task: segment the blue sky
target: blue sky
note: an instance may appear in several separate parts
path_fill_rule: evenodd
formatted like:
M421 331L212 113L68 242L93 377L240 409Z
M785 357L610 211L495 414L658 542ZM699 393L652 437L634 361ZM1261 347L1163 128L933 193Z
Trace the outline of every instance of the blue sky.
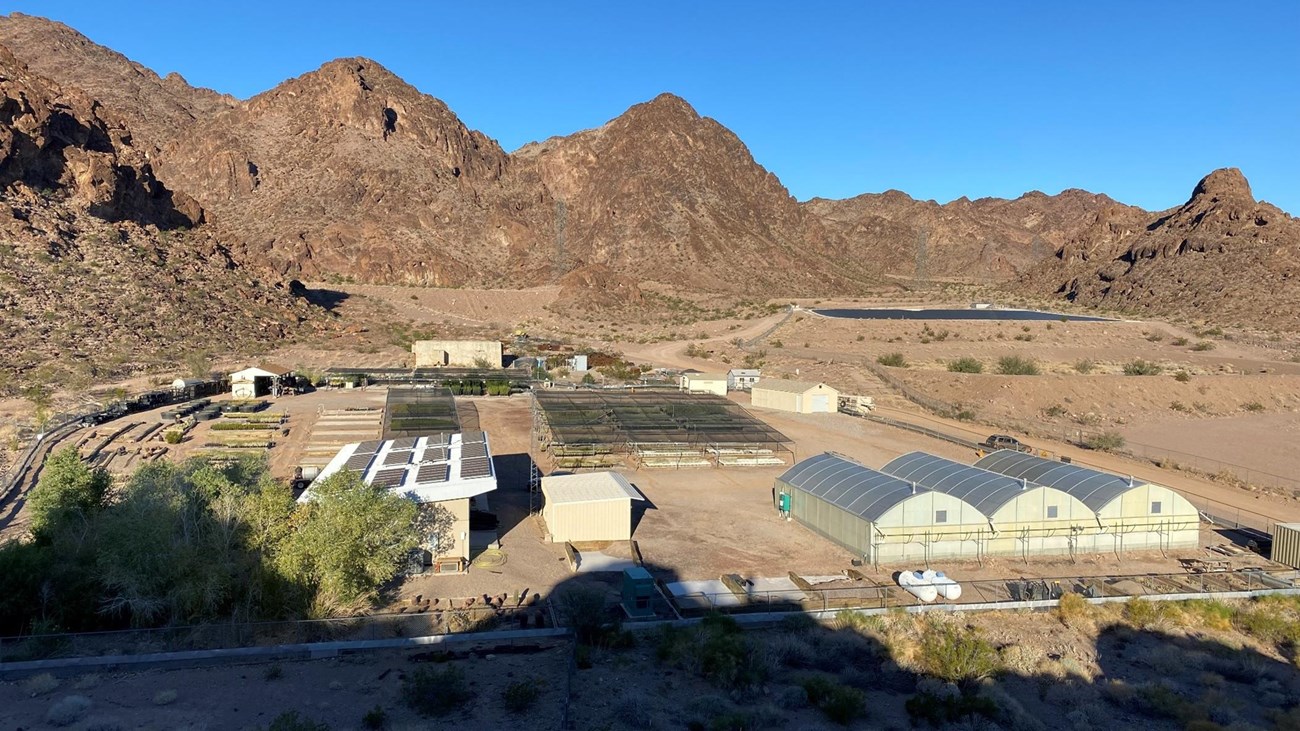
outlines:
M636 103L670 90L734 131L797 198L842 197L894 188L941 201L1080 187L1154 210L1183 203L1198 179L1217 167L1240 166L1258 196L1300 215L1300 2L930 2L479 2L251 2L0 0L0 7L57 19L161 73L177 70L191 82L246 98L340 56L366 56L377 60L421 90L446 101L469 126L484 131L510 151L529 141L599 125Z

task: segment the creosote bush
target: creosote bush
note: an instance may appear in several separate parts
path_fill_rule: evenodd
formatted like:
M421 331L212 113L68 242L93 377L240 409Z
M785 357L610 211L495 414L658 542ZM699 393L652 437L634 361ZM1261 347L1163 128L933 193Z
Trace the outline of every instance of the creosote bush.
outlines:
M1024 376L1035 376L1040 374L1037 364L1031 359L1020 356L1005 356L999 359L998 366L998 373L1001 375Z
M1148 376L1159 375L1163 369L1159 364L1141 359L1136 359L1124 365L1123 371L1126 376Z
M1110 431L1089 435L1083 439L1083 446L1089 449L1100 451L1113 451L1121 449L1125 446L1126 440L1124 436L1116 432Z
M89 698L79 695L69 695L61 699L49 708L46 715L46 721L53 726L69 726L80 720L90 710L92 703Z
M422 716L444 716L461 707L471 699L472 695L468 688L463 674L457 667L449 665L444 667L423 667L411 671L403 681L401 695L407 705Z
M1081 374L1090 374L1095 368L1095 362L1089 359L1082 359L1072 364L1075 371Z
M516 714L522 713L533 706L541 694L540 683L535 679L524 679L508 684L502 694L503 702L507 710Z
M942 622L931 622L923 629L919 659L922 670L929 675L950 682L974 681L990 676L999 670L1001 665L997 649L974 629L968 629Z
M905 368L908 364L903 354L899 352L894 352L881 355L877 357L877 363L883 366Z
M982 362L972 357L964 357L947 363L947 370L951 372L975 374L982 373L983 369Z

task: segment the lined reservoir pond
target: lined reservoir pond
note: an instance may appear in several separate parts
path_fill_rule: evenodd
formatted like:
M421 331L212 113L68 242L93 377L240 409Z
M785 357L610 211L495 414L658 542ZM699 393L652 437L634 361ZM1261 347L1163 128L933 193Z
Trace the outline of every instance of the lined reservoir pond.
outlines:
M958 309L889 309L812 309L813 313L827 317L846 319L897 320L990 320L1013 321L1058 321L1065 320L1077 322L1108 322L1113 320L1107 318L1029 310L1007 309L980 309L976 308Z

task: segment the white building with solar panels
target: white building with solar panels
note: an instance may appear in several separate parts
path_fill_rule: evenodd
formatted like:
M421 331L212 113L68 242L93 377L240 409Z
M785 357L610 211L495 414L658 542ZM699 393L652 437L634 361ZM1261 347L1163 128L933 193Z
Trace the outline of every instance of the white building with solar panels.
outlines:
M988 533L987 518L973 505L959 497L926 488L870 468L843 456L827 453L800 461L776 479L777 507L797 521L871 563L923 562L943 558L977 558L981 549L981 539Z
M460 433L439 434L382 441L370 441L345 445L322 470L315 481L320 481L345 469L358 472L366 484L387 489L422 504L441 504L455 517L451 538L439 553L430 557L435 572L462 572L468 569L470 557L470 509L487 510L486 495L498 488L487 435L479 430ZM304 502L311 500L312 492L310 486L297 500Z
M1199 511L1182 495L1165 486L1010 450L998 450L977 461L975 466L1034 484L1051 487L1076 497L1095 514L1100 528L1094 539L1093 551L1116 551L1196 547L1199 543Z
M1071 554L1096 550L1095 536L1104 530L1092 509L1077 497L1065 491L1019 479L919 451L900 456L881 467L882 472L925 488L950 494L969 502L987 518L987 531L980 541L980 553L984 555L1020 555Z

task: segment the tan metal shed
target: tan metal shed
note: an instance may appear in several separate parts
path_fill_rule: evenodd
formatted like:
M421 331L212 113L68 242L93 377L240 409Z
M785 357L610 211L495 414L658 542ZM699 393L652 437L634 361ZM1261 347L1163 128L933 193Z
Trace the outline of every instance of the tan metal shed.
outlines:
M644 499L624 476L614 471L542 477L541 487L544 499L543 518L553 542L604 541L629 540L632 533L632 501Z
M725 397L728 392L728 376L724 373L688 373L681 376L680 388L690 393L698 393L711 394Z
M1274 526L1272 547L1270 555L1272 561L1296 568L1300 568L1300 523L1279 523Z
M832 413L837 411L839 392L826 384L800 381L762 378L752 387L751 404L755 407L768 408L798 413Z

